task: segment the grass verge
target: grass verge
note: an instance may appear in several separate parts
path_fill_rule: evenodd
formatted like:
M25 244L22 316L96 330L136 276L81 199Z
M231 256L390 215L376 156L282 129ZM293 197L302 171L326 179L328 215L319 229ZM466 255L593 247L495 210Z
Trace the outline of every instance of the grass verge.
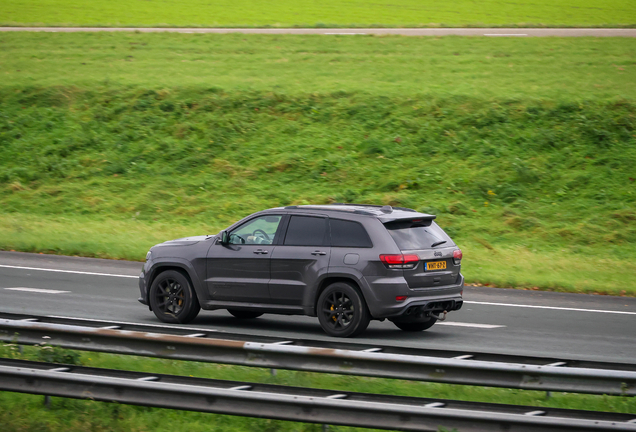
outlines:
M539 243L530 241L529 245L492 245L482 238L469 236L470 238L458 240L464 254L462 270L468 284L536 290L561 291L579 293L635 296L636 292L630 281L636 269L633 261L620 259L621 251L611 256L599 252L596 247L585 247L545 248ZM151 246L169 239L217 232L230 223L197 221L175 223L168 221L144 221L119 218L107 219L103 218L53 215L45 216L16 213L0 214L0 244L4 250L116 259L141 260ZM598 268L612 268L613 272L599 272Z
M126 26L249 27L459 27L473 26L516 27L522 26L541 27L577 27L632 26L636 24L636 8L630 0L607 0L601 3L590 0L547 0L521 1L512 3L499 0L485 0L478 3L467 0L459 0L447 3L430 0L394 0L389 3L371 3L360 0L322 0L319 5L309 0L265 2L239 0L232 2L193 0L164 0L159 8L154 3L119 0L98 0L89 2L85 0L4 0L0 5L0 23L6 25Z
M545 392L441 384L287 371L281 370L273 377L268 369L158 359L64 350L57 348L26 347L22 355L13 344L2 344L0 348L0 356L7 358L19 358L43 361L63 361L95 367L177 375L329 389L336 391L351 391L382 394L437 398L520 405L628 413L636 413L636 402L635 398L555 393L548 399ZM286 430L321 431L321 425L304 424L281 421L198 413L58 398L54 398L50 408L43 407L43 396L0 392L0 422L6 432L33 430L56 431L143 431L147 430L164 431L208 431L211 427L216 430L241 431L247 430L258 431ZM345 427L332 427L333 430L344 431L368 430Z

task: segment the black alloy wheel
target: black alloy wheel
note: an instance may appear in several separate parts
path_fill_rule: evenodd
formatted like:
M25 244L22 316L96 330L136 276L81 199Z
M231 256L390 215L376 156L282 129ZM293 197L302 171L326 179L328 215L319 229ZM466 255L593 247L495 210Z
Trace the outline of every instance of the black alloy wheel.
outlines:
M232 309L228 309L228 312L235 317L241 319L253 319L261 316L264 313L259 312L240 310Z
M328 286L321 294L318 300L318 317L322 328L328 335L338 337L348 337L355 336L363 332L367 327L370 321L370 316L365 302L362 296L356 288L344 282L337 282Z
M200 310L198 299L188 279L183 273L173 270L169 270L163 272L156 277L152 284L149 295L150 304L152 309L155 314L161 321L169 323L186 323L192 321L198 314Z

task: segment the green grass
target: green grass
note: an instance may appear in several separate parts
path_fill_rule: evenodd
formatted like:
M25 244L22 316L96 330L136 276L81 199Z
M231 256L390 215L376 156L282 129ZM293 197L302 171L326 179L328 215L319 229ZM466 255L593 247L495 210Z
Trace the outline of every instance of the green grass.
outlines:
M558 38L506 39L447 37L433 37L313 36L135 34L85 34L1 33L0 38L0 75L4 88L21 88L59 86L87 88L130 86L172 92L177 87L217 88L226 91L262 91L288 94L354 92L407 98L417 95L426 99L432 97L468 96L496 103L502 100L522 99L563 101L601 99L636 99L636 40L629 38Z
M361 37L328 39L309 36L126 34L1 34L0 75L6 78L0 86L0 248L141 260L152 244L180 236L216 232L253 211L280 205L347 201L400 205L438 214L439 222L465 250L464 272L469 283L574 291L635 295L636 194L633 168L636 157L635 61L636 42L631 39L525 39Z
M164 0L160 2L117 0L4 0L0 5L0 22L4 25L132 26L195 26L218 27L440 27L492 26L581 27L632 26L636 23L636 7L631 0L606 0L602 2L587 0L543 0L508 2L498 0L441 2L432 0L396 0L386 3L372 3L360 0L324 0L318 3L309 0L291 1L258 1L240 0L231 2L194 0Z
M266 369L157 359L86 352L81 353L66 350L25 347L24 354L19 354L16 347L9 344L0 344L0 357L29 359L43 361L63 361L82 364L86 366L139 371L157 374L166 374L328 389L336 391L347 391L508 404L627 413L636 413L636 398L560 393L553 393L548 399L545 392L440 384L279 370L275 377ZM321 425L306 424L272 420L168 410L53 397L50 410L44 407L42 396L0 392L0 422L3 426L3 432L24 431L132 431L203 431L216 430L239 431L320 431ZM332 426L329 430L342 431L361 431L366 429Z

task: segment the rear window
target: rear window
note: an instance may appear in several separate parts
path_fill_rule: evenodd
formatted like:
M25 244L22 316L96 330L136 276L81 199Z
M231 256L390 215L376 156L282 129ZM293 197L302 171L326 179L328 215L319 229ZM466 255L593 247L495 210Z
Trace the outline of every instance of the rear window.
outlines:
M430 226L426 226L408 221L397 221L385 224L385 226L400 249L401 250L417 250L441 247L456 246L448 235L433 221Z
M357 222L335 219L330 219L331 237L331 246L337 247L368 248L372 247L371 241L366 231L362 225Z

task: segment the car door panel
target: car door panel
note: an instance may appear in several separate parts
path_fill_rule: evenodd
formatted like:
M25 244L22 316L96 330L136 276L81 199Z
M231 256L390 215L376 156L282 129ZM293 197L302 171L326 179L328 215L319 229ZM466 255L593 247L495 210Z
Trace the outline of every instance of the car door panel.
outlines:
M264 248L259 245L226 245L217 244L211 248L208 256L207 275L206 283L211 299L216 300L261 302L269 301L268 285L270 277L270 254L273 250L273 247ZM267 250L267 254L255 253L258 249Z
M211 300L222 301L257 303L270 303L270 298L268 285L270 277L271 257L275 247L274 242L283 215L267 215L252 219L231 231L229 235L230 244L223 244L219 241L208 250L206 270L206 284Z
M307 291L314 288L316 283L328 271L330 248L325 246L317 247L295 246L277 246L271 257L271 277L269 287L272 301L279 304L301 305Z
M273 303L289 305L303 305L303 301L307 296L308 291L315 289L317 283L328 270L330 254L330 249L328 245L328 225L326 217L313 215L293 215L290 219L283 239L273 252L271 260L271 279L269 285L270 295Z

